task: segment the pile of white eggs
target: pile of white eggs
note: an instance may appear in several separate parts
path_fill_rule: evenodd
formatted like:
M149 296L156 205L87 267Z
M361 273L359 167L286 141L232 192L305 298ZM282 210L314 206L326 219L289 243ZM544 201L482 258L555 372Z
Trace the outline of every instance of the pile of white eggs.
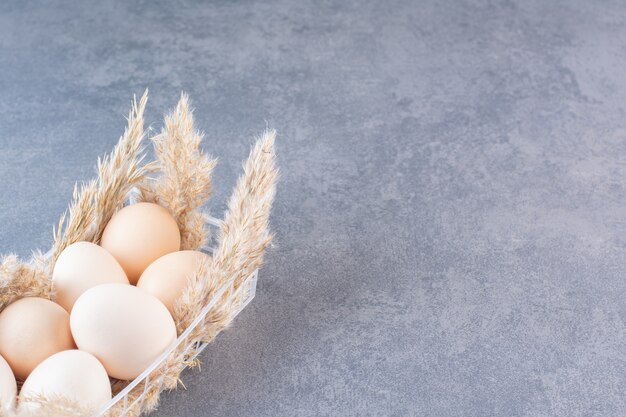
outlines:
M123 380L132 380L147 368L178 337L172 315L175 302L182 292L189 277L208 256L198 251L180 251L180 231L174 218L161 206L150 203L138 203L123 208L114 215L103 232L100 246L89 242L78 242L69 246L59 255L53 270L53 300L35 297L21 298L6 307L0 314L0 411L23 407L37 407L29 398L62 396L89 408L100 407L111 399L110 377ZM24 382L18 396L16 379Z

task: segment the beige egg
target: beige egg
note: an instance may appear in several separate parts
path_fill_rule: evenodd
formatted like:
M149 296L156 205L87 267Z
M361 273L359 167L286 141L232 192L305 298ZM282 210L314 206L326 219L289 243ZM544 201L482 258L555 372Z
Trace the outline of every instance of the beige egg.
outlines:
M123 208L114 215L105 228L100 242L101 246L111 253L123 268L131 284L135 284L145 269L155 260L168 253L180 250L180 232L175 219L166 209L158 205L150 203L138 203Z
M103 284L88 290L79 297L72 310L70 320L72 333L79 349L89 352L99 359L109 375L115 378L126 380L134 379L150 365L176 338L176 328L173 320L166 307L155 297L136 287L122 284Z
M0 415L7 414L13 410L15 405L15 400L17 396L17 386L15 377L9 365L4 358L0 356Z
M148 266L139 279L136 286L157 297L163 303L172 314L175 301L181 296L190 276L195 273L201 263L211 258L207 255L198 251L187 250L170 253L161 257Z
M40 396L53 397L62 397L74 402L86 409L93 410L102 406L112 399L110 382L104 367L92 354L78 350L67 350L52 355L37 366L31 373L24 383L20 391L19 409L38 409L38 404L28 399Z
M24 380L36 366L49 356L60 351L75 348L70 331L69 314L60 306L47 299L32 297L26 297L18 300L6 307L0 314L0 354L9 364L15 376L19 379Z
M95 244L88 242L76 242L62 251L55 264L52 276L55 295L55 301L69 312L77 298L86 290L97 285L105 283L121 283L128 284L129 282L123 269L112 255L105 249Z

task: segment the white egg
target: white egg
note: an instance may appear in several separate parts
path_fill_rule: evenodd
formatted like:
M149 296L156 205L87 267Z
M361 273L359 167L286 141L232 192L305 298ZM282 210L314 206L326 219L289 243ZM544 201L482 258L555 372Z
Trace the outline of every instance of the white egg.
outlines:
M174 309L174 305L183 292L191 277L198 269L199 265L203 262L210 260L209 256L201 252L189 250L172 252L154 261L143 273L137 283L137 287L142 289L158 298L168 309L173 315Z
M63 250L55 263L52 276L55 295L54 301L70 312L76 299L88 289L100 284L109 283L121 283L128 284L129 282L123 269L114 257L105 249L91 242L76 242Z
M115 378L126 380L134 379L150 365L176 338L176 327L173 319L167 309L157 298L134 286L121 284L103 284L88 290L78 298L71 312L70 325L75 342L79 349L92 353L104 366L108 374Z
M0 415L7 414L14 409L17 393L17 386L15 377L9 365L4 358L0 355Z
M180 250L181 235L177 223L168 210L156 204L143 202L130 205L123 208L114 215L106 226L102 235L100 245L112 254L123 268L131 284L135 284L145 269L154 261L165 254Z
M104 367L92 354L78 350L67 350L52 355L37 366L31 373L24 383L20 392L19 408L35 409L39 406L28 398L43 396L49 398L62 397L75 402L82 408L93 410L106 404L112 397L110 382Z
M50 300L36 297L25 297L10 304L0 314L0 353L10 366L15 376L20 380L25 380L33 369L45 359L55 353L76 347L72 339L68 312Z

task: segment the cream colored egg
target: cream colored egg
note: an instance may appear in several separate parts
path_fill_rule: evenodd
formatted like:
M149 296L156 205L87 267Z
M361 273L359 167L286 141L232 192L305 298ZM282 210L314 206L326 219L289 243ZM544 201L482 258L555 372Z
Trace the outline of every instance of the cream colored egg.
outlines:
M187 250L167 254L154 261L143 273L138 281L137 286L156 297L163 302L172 314L175 301L181 296L190 276L196 272L201 263L211 258L203 252Z
M78 350L67 350L52 355L37 366L28 377L21 388L19 404L20 409L26 408L31 410L37 408L37 404L28 399L40 396L65 398L76 403L84 409L93 410L105 405L112 397L110 382L104 367L94 356L86 352Z
M72 333L79 349L89 352L99 359L109 375L115 378L126 380L134 379L152 363L176 338L176 328L173 320L166 307L155 297L136 287L122 284L104 284L88 290L79 297L72 310L70 321Z
M70 329L68 312L58 305L47 299L32 297L26 297L18 300L6 307L0 314L0 354L9 364L15 376L19 379L24 380L36 366L49 356L60 351L75 348Z
M69 312L77 298L86 290L97 285L105 283L121 283L128 284L129 282L123 269L113 256L105 249L95 244L88 242L76 242L62 251L55 264L53 272L53 286L55 293L55 301Z
M0 356L0 415L7 414L12 411L15 405L15 400L17 396L17 386L15 377L9 365L4 358Z
M168 253L180 250L180 231L174 218L166 209L158 205L150 203L138 203L126 207L117 212L108 223L103 233L100 244L115 257L124 270L131 284L135 284L145 269L155 260Z

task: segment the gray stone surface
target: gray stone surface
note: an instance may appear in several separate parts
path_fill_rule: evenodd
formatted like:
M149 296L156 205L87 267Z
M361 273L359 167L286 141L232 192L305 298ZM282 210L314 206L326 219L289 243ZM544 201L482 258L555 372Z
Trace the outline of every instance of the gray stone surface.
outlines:
M165 396L156 416L549 416L626 416L626 279L626 72L626 6L621 1L303 1L34 2L0 3L0 250L28 256L31 249L50 245L51 228L66 205L74 182L93 176L96 157L110 149L122 131L130 95L151 88L148 121L159 128L161 114L174 105L182 89L193 98L199 127L206 131L206 148L220 158L212 210L219 216L254 135L268 125L278 129L282 177L272 220L278 242L261 273L257 298L204 354L202 372L186 372L183 387Z

